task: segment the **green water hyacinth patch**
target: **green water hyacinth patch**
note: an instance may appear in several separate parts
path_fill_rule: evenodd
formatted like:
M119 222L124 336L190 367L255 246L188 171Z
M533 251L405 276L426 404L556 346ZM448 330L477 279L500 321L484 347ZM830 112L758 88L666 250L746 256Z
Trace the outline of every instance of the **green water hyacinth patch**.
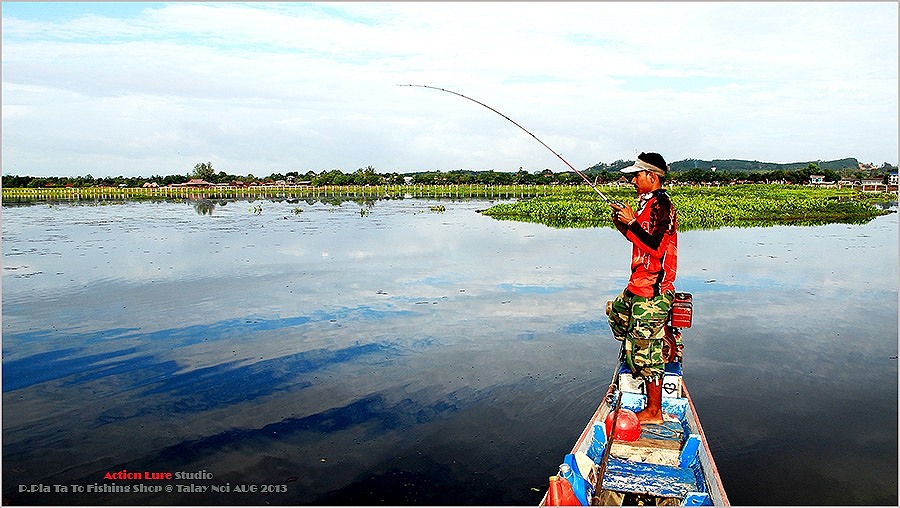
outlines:
M678 211L679 230L714 229L725 227L758 227L778 225L820 225L832 223L865 223L878 216L893 212L876 207L875 203L897 201L897 195L892 193L865 193L858 191L770 184L766 185L755 184L718 187L670 187L669 193ZM481 213L497 219L540 223L558 228L613 227L609 205L588 188L563 188L548 195L493 206ZM603 191L611 198L627 203L636 209L637 202L632 189L623 187Z

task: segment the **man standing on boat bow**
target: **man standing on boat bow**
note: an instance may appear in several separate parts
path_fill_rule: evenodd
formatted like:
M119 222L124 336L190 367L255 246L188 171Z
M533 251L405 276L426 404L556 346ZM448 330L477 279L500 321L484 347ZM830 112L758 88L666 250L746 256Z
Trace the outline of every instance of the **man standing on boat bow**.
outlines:
M638 212L633 211L628 204L613 203L613 224L633 244L630 278L626 288L607 308L610 326L616 339L624 342L625 359L633 375L644 380L647 392L647 406L636 414L641 423L663 424L661 401L665 364L662 353L666 322L674 299L677 262L677 214L668 194L662 187L669 167L659 153L641 153L633 165L620 171L632 175L631 183L635 186L640 202Z

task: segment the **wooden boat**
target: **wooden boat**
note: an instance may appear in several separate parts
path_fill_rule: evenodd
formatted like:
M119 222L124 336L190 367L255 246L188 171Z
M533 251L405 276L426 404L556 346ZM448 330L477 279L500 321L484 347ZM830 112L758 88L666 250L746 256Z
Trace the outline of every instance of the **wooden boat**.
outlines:
M594 488L594 494L585 496L594 505L730 505L689 392L683 381L680 362L666 363L666 374L663 381L662 409L668 414L663 425L643 425L638 440L630 442L613 439L608 454L606 448L606 420L619 400L622 408L638 412L646 403L646 395L642 394L643 382L633 377L627 367L620 364L613 376L609 389L572 449L571 454L583 453L590 458L591 469L586 476ZM549 490L541 502L542 506L549 504Z

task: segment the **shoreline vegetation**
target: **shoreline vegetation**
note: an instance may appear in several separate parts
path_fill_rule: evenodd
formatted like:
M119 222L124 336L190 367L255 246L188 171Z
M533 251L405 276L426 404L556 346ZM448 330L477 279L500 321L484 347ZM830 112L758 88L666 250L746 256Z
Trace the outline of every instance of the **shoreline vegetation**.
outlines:
M253 201L257 199L338 203L348 200L370 204L382 199L428 198L433 199L465 199L476 198L505 201L478 212L495 219L539 223L558 228L612 227L609 206L588 186L530 185L399 185L265 186L245 188L223 187L160 187L156 188L124 187L2 188L3 206L42 204L105 204L130 201L179 200L191 202L235 199ZM897 192L863 192L857 189L844 189L782 184L739 184L726 186L676 185L667 187L679 213L679 230L712 229L723 227L761 227L777 225L819 225L831 223L865 223L878 216L893 213L879 203L891 203L896 206ZM623 201L637 207L632 186L605 185L599 188L612 199Z

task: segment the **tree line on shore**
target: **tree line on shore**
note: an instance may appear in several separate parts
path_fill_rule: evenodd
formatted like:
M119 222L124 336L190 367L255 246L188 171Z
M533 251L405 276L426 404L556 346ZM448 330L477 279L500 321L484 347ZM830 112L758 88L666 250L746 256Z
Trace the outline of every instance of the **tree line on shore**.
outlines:
M340 170L276 173L263 177L252 175L234 175L221 171L216 172L210 162L196 164L192 172L182 175L125 177L121 176L96 178L90 175L71 177L43 177L2 175L2 187L9 188L81 187L140 187L147 183L163 186L185 183L192 179L200 179L211 184L237 184L292 182L315 186L336 185L444 185L448 184L467 185L578 185L584 181L573 171L557 172L547 169L531 173L521 168L515 172L463 170L417 172L413 173L379 173L371 165L346 174ZM778 182L800 184L808 183L811 175L823 175L826 181L837 181L846 176L861 178L882 177L885 184L889 173L898 169L886 163L882 167L865 170L854 167L839 169L825 169L812 162L799 169L777 169L769 171L719 171L715 168L676 169L677 163L673 164L668 179L680 183L729 183L733 181L760 183ZM582 172L592 180L602 184L616 182L624 176L618 171L634 162L619 160L611 164L598 163Z

